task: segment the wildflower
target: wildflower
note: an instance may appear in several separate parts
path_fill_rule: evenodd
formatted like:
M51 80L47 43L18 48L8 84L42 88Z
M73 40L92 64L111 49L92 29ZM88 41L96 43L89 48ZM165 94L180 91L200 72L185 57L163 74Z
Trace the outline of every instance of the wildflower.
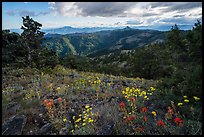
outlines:
M148 121L147 120L146 116L144 116L143 119L144 122Z
M48 101L46 98L43 102L45 106L48 102Z
M173 109L169 106L168 108L168 112L166 112L170 115L174 114L174 113Z
M133 115L129 118L134 119L135 119L135 116Z
M131 97L130 99L133 103L135 100L135 98Z
M142 112L147 112L147 108L145 107L143 107L142 110Z
M143 132L145 130L141 127L139 125L136 129L137 132Z
M128 117L127 120L128 122L131 121L131 117Z
M160 119L157 123L158 126L164 126L164 122L161 120Z
M75 119L75 116L73 116L73 119Z
M74 130L74 129L72 129L71 131L73 134Z
M195 96L192 97L197 101L201 99Z
M56 91L57 89L57 91L60 90L60 87L57 87Z
M53 86L52 82L49 86L51 88Z
M152 113L155 117L156 116L156 112L154 111L152 111Z
M85 107L86 109L90 107L91 106L86 105Z
M120 107L125 107L125 106L124 102L121 102L120 105Z
M129 91L129 87L126 87L126 91L128 92Z
M178 126L181 126L183 122L184 121L180 118L175 118L174 121Z
M151 92L152 91L157 90L153 87L150 87Z
M65 122L68 120L65 118L62 120Z
M85 126L86 124L87 123L83 123L82 126Z
M80 118L75 121L76 122L78 122L82 119Z
M61 102L62 100L62 98L58 98L58 101Z
M146 97L148 96L144 96L144 99L148 98Z
M183 105L183 103L179 103L176 105L181 106Z
M92 119L87 122L91 123L95 120Z
M187 96L182 96L185 98L187 98Z
M185 99L184 102L188 103L190 101L187 99Z

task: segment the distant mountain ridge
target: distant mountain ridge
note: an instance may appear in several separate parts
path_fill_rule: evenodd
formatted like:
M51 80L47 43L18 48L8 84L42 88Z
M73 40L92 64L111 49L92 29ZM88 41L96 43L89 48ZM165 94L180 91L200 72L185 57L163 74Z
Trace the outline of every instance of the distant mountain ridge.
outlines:
M58 34L49 34L45 35L42 45L57 52L59 56L63 57L69 54L88 56L91 57L98 56L118 51L119 50L131 50L140 47L147 46L148 44L159 43L164 41L165 40L165 36L167 32L152 30L144 30L134 29L129 27L125 27L125 28L114 30L107 30L99 31L91 33L75 33L62 35Z

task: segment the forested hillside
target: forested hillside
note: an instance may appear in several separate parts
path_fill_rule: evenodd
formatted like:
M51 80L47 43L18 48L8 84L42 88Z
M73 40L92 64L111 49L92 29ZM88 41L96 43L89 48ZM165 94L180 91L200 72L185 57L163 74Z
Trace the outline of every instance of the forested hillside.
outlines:
M123 29L96 32L94 33L81 33L62 35L55 35L57 34L45 36L45 38L42 45L51 49L53 49L62 57L66 57L64 56L68 54L79 55L89 55L89 57L97 56L106 54L120 50L131 50L140 47L146 46L153 43L160 43L164 42L165 38L166 32L157 31L153 30L142 30L132 29L127 27Z

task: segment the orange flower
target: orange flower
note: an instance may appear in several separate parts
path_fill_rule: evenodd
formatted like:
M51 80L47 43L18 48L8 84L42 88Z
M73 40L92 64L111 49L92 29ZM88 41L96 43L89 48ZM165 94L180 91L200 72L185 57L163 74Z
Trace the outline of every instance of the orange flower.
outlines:
M54 105L54 100L52 99L50 99L51 106L53 103Z
M164 124L162 120L159 120L157 123L158 126L164 126Z
M125 107L125 106L124 102L121 102L120 105L120 107Z
M144 122L148 121L147 120L146 116L144 116L143 119Z
M44 106L45 105L49 102L48 101L46 98L43 102Z
M142 110L142 112L147 112L147 108L145 107L143 107Z
M136 99L132 97L131 96L130 101L134 102L135 100Z
M62 100L62 98L58 98L58 101L61 102Z
M182 126L183 122L184 121L180 118L175 118L174 121L178 126Z

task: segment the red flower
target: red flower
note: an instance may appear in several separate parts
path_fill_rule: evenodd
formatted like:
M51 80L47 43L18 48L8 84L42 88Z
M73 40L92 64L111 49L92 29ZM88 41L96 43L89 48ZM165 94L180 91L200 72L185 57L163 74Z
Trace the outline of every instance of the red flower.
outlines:
M147 112L147 108L145 107L143 107L142 110L142 112Z
M136 99L132 97L131 96L130 101L134 102L135 100Z
M175 118L174 121L178 126L182 126L183 120L180 118Z
M120 107L125 107L125 106L124 102L121 102L120 105Z
M133 115L133 116L130 117L133 119L137 118Z
M128 117L127 120L128 122L131 121L131 117Z
M136 131L141 132L145 131L143 130L145 129L139 126L136 128Z
M159 120L157 123L158 126L164 126L164 124L162 120Z
M62 100L62 98L58 98L58 101L61 102Z
M147 120L146 116L144 116L143 119L144 122L148 121Z

